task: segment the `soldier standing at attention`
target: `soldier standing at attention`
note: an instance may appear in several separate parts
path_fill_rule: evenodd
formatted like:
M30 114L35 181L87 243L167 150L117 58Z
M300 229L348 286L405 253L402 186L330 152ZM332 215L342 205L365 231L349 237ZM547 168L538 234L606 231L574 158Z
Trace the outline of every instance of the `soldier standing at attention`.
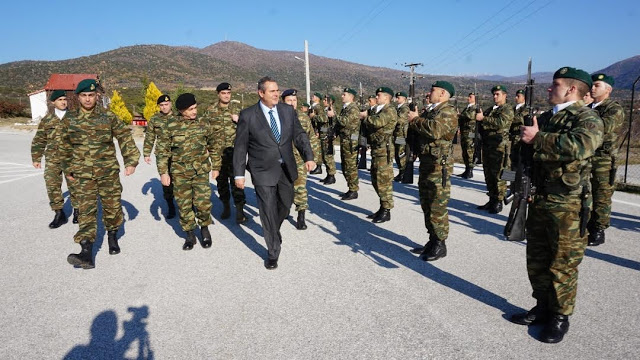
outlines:
M524 116L526 115L525 100L525 95L524 90L520 89L516 91L515 100L516 104L514 108L514 115L512 123L510 127L509 134L510 145L509 156L511 163L511 170L516 170L519 160L520 146L520 127L524 125Z
M218 195L223 204L223 211L221 215L222 220L230 217L230 197L233 197L236 210L236 224L243 224L247 222L247 218L244 212L244 206L246 202L244 190L236 187L233 178L233 156L234 144L236 133L239 109L231 103L231 84L224 82L217 86L216 90L218 93L218 102L210 107L205 115L209 120L214 128L214 133L218 134L220 138L216 138L216 142L219 146L222 160L222 166L217 181Z
M369 95L368 100L369 109L367 113L369 114L373 113L377 105L377 99L375 95Z
M392 142L393 131L397 122L397 111L391 104L391 100L395 93L388 87L379 87L376 92L377 106L372 110L368 116L366 111L360 113L361 118L366 116L362 126L364 126L368 135L368 142L371 147L371 155L372 159L371 172L371 178L372 184L376 192L380 199L380 208L375 212L367 216L375 223L379 223L391 220L390 211L393 207L393 170L392 163L394 156L394 150Z
M340 141L341 161L342 171L348 186L348 191L342 194L341 200L352 200L358 198L359 182L357 165L357 161L360 126L360 111L359 107L354 100L357 93L353 88L344 88L341 96L343 105L340 113L338 117L332 109L328 112L328 116L336 118L338 133L340 136Z
M458 128L458 115L454 107L449 101L450 97L456 95L453 85L445 81L436 81L432 86L430 93L432 104L429 110L420 117L417 111L409 113L410 127L420 137L421 151L419 155L420 160L419 177L419 194L421 206L424 214L425 225L429 234L429 240L425 246L413 249L412 252L420 254L420 258L425 261L434 261L447 255L447 251L445 241L448 237L449 225L447 205L450 198L450 176L453 170L453 140Z
M460 141L462 152L462 156L465 167L465 171L457 176L467 179L473 178L473 170L474 166L473 162L474 140L476 124L475 115L475 94L472 92L468 94L468 104L458 117L458 121L460 129Z
M591 214L588 228L589 232L588 246L596 246L605 243L605 230L610 226L611 204L611 199L615 189L616 159L621 139L619 133L624 121L624 111L621 105L614 101L610 97L614 83L613 77L603 74L594 74L592 78L593 84L590 94L594 101L591 106L598 113L604 124L604 136L602 146L597 149L592 161L592 172L591 183L593 195L593 210Z
M221 166L221 160L216 142L221 136L216 133L207 118L198 117L197 105L195 96L190 93L180 94L175 103L180 115L171 118L160 136L157 146L157 165L162 184L167 187L174 181L175 195L179 210L181 228L188 234L182 250L191 250L197 241L194 229L200 224L203 248L209 248L212 244L212 238L207 226L212 224L211 213L211 189L208 174L213 180L218 177ZM172 165L169 173L168 160L172 158Z
M144 160L147 164L151 164L151 159L150 155L156 140L160 135L167 122L172 116L172 103L169 95L163 94L157 99L157 103L160 109L158 113L152 116L148 121L143 145L143 154ZM173 182L168 186L163 186L163 197L167 202L168 208L167 219L171 219L175 217L175 211L173 189ZM169 157L168 162L168 167L171 168L171 160Z
M397 92L395 95L397 103L397 112L398 118L396 126L394 130L393 136L395 156L395 161L399 171L398 175L393 178L394 182L401 182L404 173L407 160L405 151L406 147L406 141L408 126L408 121L409 107L407 101L407 94L404 92Z
M321 158L322 162L317 163L319 168L323 162L327 170L327 176L322 181L325 185L334 184L335 180L336 166L333 154L328 154L329 148L329 141L328 137L329 129L329 120L324 107L320 102L323 97L322 93L313 93L313 98L311 106L312 111L310 115L311 120L315 123L316 127L319 131L319 135L321 143Z
M61 165L60 142L63 135L62 130L64 117L67 112L67 98L64 90L54 90L51 94L49 99L54 105L53 111L42 118L31 144L31 155L34 168L38 169L42 168L41 159L44 154L46 163L45 162L44 178L50 206L55 213L53 221L49 224L49 228L53 229L59 227L68 221L63 209L64 201L61 189L63 177L63 171ZM67 181L67 187L69 191L71 204L73 208L73 224L78 223L78 217L77 202L71 183Z
M79 212L79 229L73 240L81 245L81 253L71 254L66 258L70 264L87 269L94 268L94 261L92 255L92 248L97 236L97 221L98 197L100 197L103 213L103 222L108 234L109 255L121 253L117 238L117 232L124 220L121 202L122 187L119 176L120 168L113 139L118 140L125 168L125 177L133 174L141 155L133 140L130 129L112 113L97 105L98 96L96 91L97 83L92 79L85 79L80 82L75 90L80 104L79 110L65 119L62 133L64 134L61 142L62 154L62 166L68 182L72 184L77 200Z
M591 170L591 159L601 145L603 136L603 124L595 111L584 106L583 97L593 82L586 71L568 67L564 67L555 72L548 96L553 109L542 114L538 122L534 117L533 126L522 126L521 142L533 145L534 176L533 181L536 188L526 221L527 243L526 253L528 275L537 304L528 312L512 315L511 321L520 325L544 324L540 340L547 343L561 342L569 327L569 316L573 314L577 289L578 266L582 260L587 242L586 235L583 231L589 216L589 178Z
M507 104L507 88L501 85L497 85L492 88L493 98L495 105L486 111L486 116L482 111L476 115L476 120L481 122L481 129L483 160L483 168L487 187L490 199L487 203L478 207L478 209L487 210L492 214L496 214L502 211L503 206L502 204L506 191L506 181L500 179L501 172L506 166L508 162L509 137L509 130L513 117L513 108Z

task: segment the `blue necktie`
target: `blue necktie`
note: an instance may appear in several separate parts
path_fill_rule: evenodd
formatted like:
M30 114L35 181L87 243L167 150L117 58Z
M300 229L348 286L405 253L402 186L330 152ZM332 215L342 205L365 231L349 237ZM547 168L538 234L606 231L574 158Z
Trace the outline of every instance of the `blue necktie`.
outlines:
M276 139L279 144L280 141L280 132L279 132L277 124L273 114L273 110L269 110L270 121L270 125L272 132Z

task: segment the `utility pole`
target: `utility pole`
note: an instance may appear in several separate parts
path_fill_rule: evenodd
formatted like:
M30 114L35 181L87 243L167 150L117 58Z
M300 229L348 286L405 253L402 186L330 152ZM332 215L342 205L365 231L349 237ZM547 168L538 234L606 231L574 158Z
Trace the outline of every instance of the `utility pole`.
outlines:
M409 89L410 99L408 99L408 102L411 103L414 101L413 97L415 97L415 80L419 78L424 78L424 76L420 75L416 76L415 73L415 68L419 66L423 66L423 64L421 63L403 63L405 64L401 64L405 67L409 67L410 69L410 75L408 76L404 75L401 77L405 78L409 77Z

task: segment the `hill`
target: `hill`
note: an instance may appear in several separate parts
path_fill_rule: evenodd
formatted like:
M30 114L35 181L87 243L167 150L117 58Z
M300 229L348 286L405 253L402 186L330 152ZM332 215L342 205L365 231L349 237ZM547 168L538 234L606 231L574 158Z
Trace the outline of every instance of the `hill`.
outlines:
M602 72L614 77L615 81L615 88L624 89L631 89L633 83L640 75L640 55L638 55L633 57L617 62L603 69L597 71L594 73L598 73Z

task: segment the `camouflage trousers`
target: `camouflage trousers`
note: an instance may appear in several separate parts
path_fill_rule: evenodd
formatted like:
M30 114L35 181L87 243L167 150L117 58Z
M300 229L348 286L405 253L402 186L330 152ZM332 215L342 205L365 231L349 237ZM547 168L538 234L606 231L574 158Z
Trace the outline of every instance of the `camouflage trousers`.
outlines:
M404 171L406 167L407 159L405 149L406 151L405 145L398 144L394 144L395 162L400 174L404 173Z
M370 173L373 186L380 199L380 204L383 209L391 209L394 207L393 196L393 173L392 160L394 156L394 150L392 145L378 144L373 143L371 149L371 155L372 161Z
M447 172L446 186L442 187L442 165L433 157L429 155L420 155L419 179L418 181L420 202L424 215L425 226L429 234L429 240L438 240L443 241L448 238L449 228L448 210L447 207L450 197L450 186L451 188L450 176L453 171L453 164L447 164Z
M81 240L85 239L91 242L95 242L97 234L97 222L98 196L102 205L104 227L108 231L117 230L124 221L121 202L121 197L122 187L118 171L97 179L89 178L76 178L72 181L78 208L78 217L79 229L74 236L74 241L78 244Z
M310 135L309 138L312 150L314 157L314 162L318 165L316 166L321 166L322 162L322 152L320 140L317 135L314 134Z
M218 196L223 203L228 203L232 195L236 206L246 204L246 199L244 190L236 187L233 172L233 148L225 148L221 158L222 162L219 175L216 179L217 182Z
M211 188L209 180L209 173L196 174L194 171L190 173L176 173L172 174L172 180L174 183L175 197L179 210L180 226L185 231L190 231L195 229L196 225L205 226L212 224L211 213L212 208L211 199Z
M547 305L551 311L564 315L571 315L574 310L578 277L578 266L582 261L587 242L587 235L580 237L580 219L579 214L581 203L578 195L557 195L551 194L546 196L542 195L536 195L532 204L529 208L526 224L527 236L527 245L526 252L528 276L533 290L533 296L539 303Z
M347 183L349 191L359 191L359 181L357 165L358 145L358 140L350 140L348 136L345 135L340 141L340 151L342 171Z
M320 133L321 140L322 162L326 167L328 175L336 175L336 165L335 160L333 154L327 154L330 147L328 138L326 134Z
M491 200L496 201L502 201L506 193L507 186L505 180L500 180L500 176L505 166L506 159L508 146L507 144L493 145L491 143L483 142L483 169L485 177L486 186Z
M64 200L62 192L62 181L64 177L60 163L49 162L45 163L44 175L45 185L49 200L49 204L52 210L62 210L64 205ZM77 208L77 201L71 183L67 180L67 186L70 196L70 201L73 208Z
M295 205L295 212L306 210L308 209L308 192L306 186L307 176L307 172L306 168L305 163L298 153L297 149L294 149L294 155L297 166L297 172L298 178L293 182L294 194L293 202Z
M593 197L593 209L590 218L588 228L592 231L602 230L607 229L610 225L610 220L612 201L612 196L615 190L615 184L610 186L610 172L612 165L611 157L606 157L594 156L592 159L592 170L591 185Z
M463 162L466 168L468 167L472 167L476 164L472 164L473 159L474 145L474 139L469 136L475 135L475 132L467 131L461 131L460 136L460 143L462 152L462 156Z

